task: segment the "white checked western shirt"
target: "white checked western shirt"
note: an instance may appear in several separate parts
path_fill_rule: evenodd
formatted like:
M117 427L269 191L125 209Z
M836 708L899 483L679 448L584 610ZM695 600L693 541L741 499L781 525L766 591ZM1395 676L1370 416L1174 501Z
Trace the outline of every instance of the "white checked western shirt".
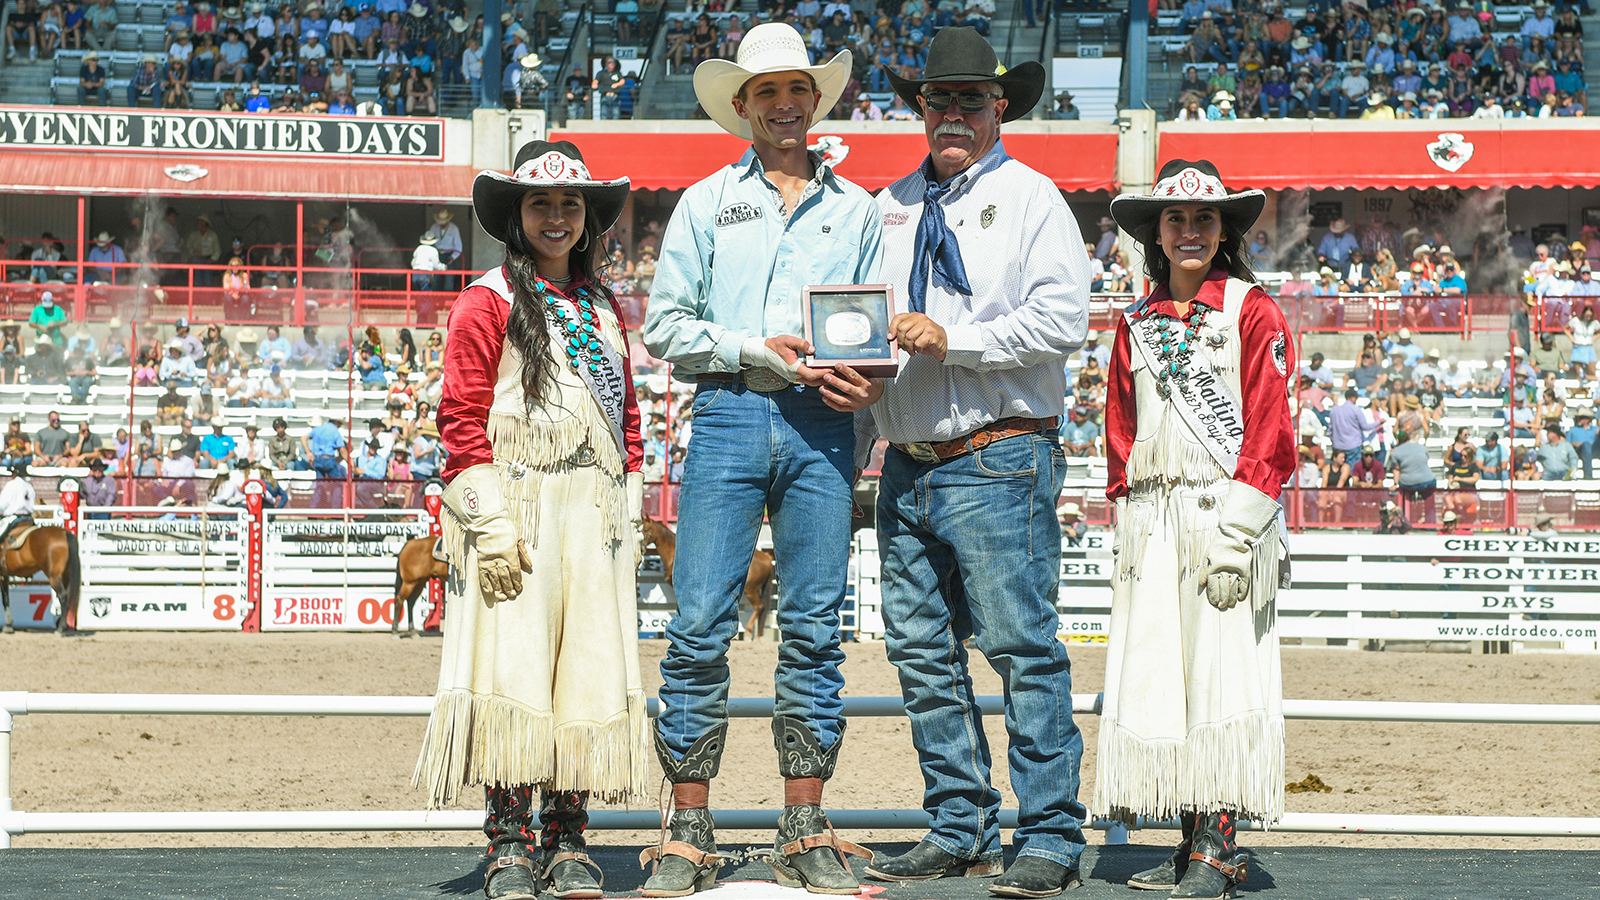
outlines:
M947 331L948 350L943 363L930 355L902 356L898 377L887 382L882 398L870 408L878 431L892 443L943 442L1007 417L1045 418L1062 415L1066 388L1064 364L1069 354L1084 343L1087 331L1090 275L1083 237L1059 190L1048 178L1007 155L1001 142L957 178L953 188L941 199L946 223L956 236L973 296L967 296L930 282L926 295L926 314ZM877 199L884 218L882 280L893 285L897 312L907 312L908 284L926 184L920 169L887 188Z

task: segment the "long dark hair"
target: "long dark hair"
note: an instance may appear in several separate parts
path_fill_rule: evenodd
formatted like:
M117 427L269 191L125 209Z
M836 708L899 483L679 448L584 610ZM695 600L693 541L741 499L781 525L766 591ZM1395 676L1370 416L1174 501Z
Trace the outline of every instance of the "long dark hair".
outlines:
M534 290L534 281L539 278L533 251L523 230L520 201L509 211L506 227L506 251L504 263L513 299L507 321L507 340L522 357L521 384L528 413L543 401L547 380L551 375L550 336L542 305ZM591 206L586 201L583 234L569 256L570 272L583 277L591 294L609 303L614 295L599 279L599 270L604 261L600 224Z
M1212 267L1221 266L1227 270L1229 276L1253 283L1257 280L1250 263L1247 240L1242 229L1231 223L1227 217L1218 215L1222 222L1222 239L1212 260ZM1157 220L1141 233L1133 235L1144 248L1144 272L1151 284L1167 284L1171 275L1171 262L1156 240L1159 229L1159 215Z

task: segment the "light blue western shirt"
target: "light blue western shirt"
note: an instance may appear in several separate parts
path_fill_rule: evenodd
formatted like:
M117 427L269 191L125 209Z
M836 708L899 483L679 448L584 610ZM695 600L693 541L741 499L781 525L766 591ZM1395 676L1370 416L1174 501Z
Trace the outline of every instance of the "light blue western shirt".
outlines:
M786 215L782 196L765 174L753 147L737 161L685 190L664 234L643 330L644 344L652 355L671 363L680 374L723 373L740 371L740 346L747 337L804 336L800 299L805 286L874 283L878 277L881 248L881 214L875 201L860 187L834 173L815 153L811 155L816 174L792 212Z

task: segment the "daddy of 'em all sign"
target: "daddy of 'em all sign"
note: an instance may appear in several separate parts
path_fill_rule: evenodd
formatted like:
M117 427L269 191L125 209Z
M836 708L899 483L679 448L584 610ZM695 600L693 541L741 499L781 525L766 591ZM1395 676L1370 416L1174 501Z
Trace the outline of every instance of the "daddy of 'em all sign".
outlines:
M443 161L443 119L437 119L176 112L55 107L0 107L0 148L129 152L194 153L230 156L313 156L418 161Z

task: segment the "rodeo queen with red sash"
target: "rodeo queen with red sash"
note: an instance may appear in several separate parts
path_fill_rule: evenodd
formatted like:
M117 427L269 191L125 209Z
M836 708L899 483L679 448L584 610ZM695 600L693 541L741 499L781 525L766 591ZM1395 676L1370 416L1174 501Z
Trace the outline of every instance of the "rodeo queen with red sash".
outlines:
M1167 862L1130 878L1130 887L1171 891L1174 898L1222 898L1246 877L1246 859L1234 839L1237 818L1273 824L1283 812L1284 730L1275 597L1287 569L1277 497L1295 462L1295 441L1288 404L1288 377L1295 367L1293 348L1280 308L1253 280L1245 238L1264 205L1262 191L1228 192L1212 163L1173 161L1164 166L1150 195L1120 195L1111 204L1112 216L1143 248L1152 293L1128 308L1116 327L1107 398L1108 491L1117 511L1110 642L1098 747L1094 812L1119 819L1182 817L1184 840Z
M628 199L629 179L595 180L572 143L535 141L517 153L513 175L484 171L474 180L474 210L486 233L506 245L505 263L467 286L451 307L438 423L447 453L444 532L449 561L440 683L413 784L428 786L432 805L451 804L465 785L487 786L488 898L533 898L541 889L561 898L602 896L583 838L590 795L607 802L643 797L652 756L637 654L635 529L642 513L642 445L620 311L599 276L604 236Z

